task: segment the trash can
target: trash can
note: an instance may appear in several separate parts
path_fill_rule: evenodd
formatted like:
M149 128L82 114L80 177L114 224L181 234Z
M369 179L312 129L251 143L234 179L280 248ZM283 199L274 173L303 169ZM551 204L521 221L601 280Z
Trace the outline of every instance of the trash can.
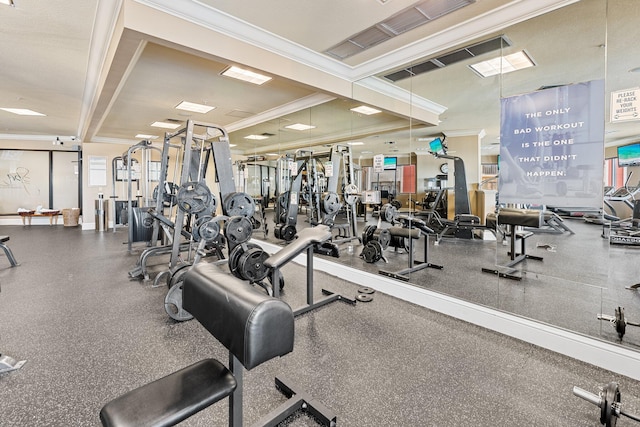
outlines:
M104 199L103 194L99 194L99 198L95 202L95 227L96 231L103 231L107 230L108 223L107 222L107 215L108 201Z
M79 220L80 208L66 208L62 210L63 218L63 222L65 227L71 227L78 226Z

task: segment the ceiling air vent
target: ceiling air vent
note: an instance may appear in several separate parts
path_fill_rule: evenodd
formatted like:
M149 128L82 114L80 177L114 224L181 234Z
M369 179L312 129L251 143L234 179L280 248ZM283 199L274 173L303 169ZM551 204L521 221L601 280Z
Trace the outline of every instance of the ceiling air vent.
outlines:
M325 51L330 56L342 60L372 47L405 32L409 31L475 2L477 0L425 0L392 16L387 19L356 34Z
M498 50L512 45L509 39L504 36L500 36L492 39L488 40L462 48L428 60L385 75L383 76L387 79L394 82L413 76L421 74L435 69L444 67L489 52Z

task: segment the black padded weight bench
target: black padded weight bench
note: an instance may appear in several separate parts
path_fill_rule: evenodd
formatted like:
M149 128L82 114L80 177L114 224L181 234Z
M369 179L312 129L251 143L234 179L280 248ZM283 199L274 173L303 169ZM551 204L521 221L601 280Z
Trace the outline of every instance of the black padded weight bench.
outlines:
M514 280L521 280L523 277L513 274L518 270L512 267L527 259L542 261L543 257L526 254L525 240L532 236L534 232L528 231L518 231L518 227L538 228L544 224L544 217L542 211L538 210L510 209L501 209L498 215L492 214L487 215L487 227L494 227L496 230L498 225L506 225L509 227L510 249L508 253L511 261L504 265L508 270L502 271L496 268L482 268L482 271L498 275L502 277ZM516 242L520 241L520 252L516 252Z
M14 256L11 250L6 244L5 242L9 241L11 237L7 236L0 236L0 248L2 248L6 255L11 265L11 267L14 267L19 265Z
M229 426L239 427L243 425L242 399L243 381L243 368L249 370L273 358L287 354L293 350L294 338L294 319L292 310L285 302L267 295L245 282L223 271L214 264L201 263L194 266L185 276L183 288L183 306L217 339L229 350L229 367L214 359L205 359L160 379L129 392L106 404L100 412L100 418L104 427L173 426L220 400L229 397ZM255 426L275 426L299 409L306 409L328 425L335 425L336 417L332 412L303 393L299 393L260 420ZM276 378L276 382L287 396L296 392Z
M437 236L438 243L445 236L453 236L457 238L472 239L474 230L488 230L486 226L482 225L479 217L471 214L457 214L452 221L446 220L442 220L444 227Z
M329 241L332 237L331 229L326 225L316 225L318 226L306 228L297 233L297 238L275 253L265 260L264 265L271 270L271 282L273 284L273 296L279 298L280 287L277 285L280 280L280 269L287 263L306 250L307 304L294 310L294 315L298 316L307 312L336 301L342 301L354 305L356 304L356 300L350 299L323 289L324 298L314 302L313 287L313 271L314 247L319 244Z
M410 281L409 274L419 271L425 268L443 269L443 266L434 264L428 262L428 235L435 233L432 229L428 227L423 219L401 215L397 219L404 225L400 227L395 226L388 229L393 239L394 238L408 239L408 246L407 250L409 259L407 268L396 272L392 272L384 270L379 270L379 274L405 281ZM414 260L413 241L419 239L420 235L424 236L424 257L423 261L418 261Z

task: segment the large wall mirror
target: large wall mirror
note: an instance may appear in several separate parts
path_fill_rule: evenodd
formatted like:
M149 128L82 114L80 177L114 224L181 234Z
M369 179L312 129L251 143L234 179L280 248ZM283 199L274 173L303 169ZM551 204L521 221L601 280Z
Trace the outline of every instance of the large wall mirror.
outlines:
M525 249L531 257L511 267L511 226L503 224L496 236L470 240L465 238L441 239L429 254L435 262L451 266L452 273L413 273L411 283L581 333L638 349L640 340L632 329L623 339L609 321L622 306L628 321L640 316L640 297L627 287L638 282L637 247L608 238L620 227L623 238L631 233L623 227L633 226L633 222L615 222L633 217L633 199L623 187L634 167L619 167L616 147L638 141L638 122L633 118L617 119L615 109L629 108L639 81L632 58L636 57L632 41L639 12L636 4L593 0L579 2L512 26L380 75L411 91L417 100L427 99L447 107L438 126L412 130L408 151L416 155L418 174L416 199L421 199L437 181L439 163L428 153L430 140L446 134L447 159L449 221L457 211L451 199L455 189L455 164L449 157L462 157L471 210L483 223L495 204L496 190L503 188L504 195L497 200L502 209L527 209L540 212L537 225L512 228L526 236ZM531 127L541 146L516 160L526 175L520 183L506 174L509 164L504 149L516 133L528 133ZM512 99L534 98L541 94L552 97L552 108L537 108L533 102L517 113L525 120L518 130L504 124L504 115L515 113L505 107ZM518 60L517 53L532 63L529 68L505 73L508 63L498 61L502 57ZM483 70L493 66L480 62L498 58L495 73L482 77ZM584 152L568 146L586 139L592 147ZM632 176L627 188L633 193L637 182ZM491 264L497 273L515 273L490 277ZM514 250L521 252L520 240Z
M283 160L305 150L314 153L330 152L335 146L347 146L361 197L373 197L372 202L355 207L359 237L371 226L389 228L393 224L382 224L379 207L395 200L398 215L407 215L435 230L426 243L419 238L411 249L413 259L444 268L421 268L395 279L635 349L640 349L640 330L629 328L623 339L608 320L622 307L627 320L640 321L640 291L625 289L640 281L639 246L611 240L610 235L631 236L634 221L621 221L633 217L633 196L640 174L638 167L618 165L617 148L640 141L640 124L635 117L615 116L635 106L633 98L640 84L636 37L640 8L632 1L583 0L468 41L375 75L404 94L415 109L442 108L438 123L425 123L410 113L403 117L383 111L372 115L352 110L362 103L336 97L279 118L231 133L231 143L255 134L269 139L254 141L251 173L253 192L263 194L268 186L272 198L289 189L276 182ZM379 270L397 272L408 268L407 248L385 249L383 259L370 263L361 254L361 244L345 245L337 262L375 273ZM519 153L515 164L504 150L520 134L536 133L533 140L522 139L518 144L542 142L536 149ZM515 264L510 240L515 234L525 236L524 247L529 258ZM478 218L476 230L450 229L442 233L460 214ZM508 209L525 210L539 222L510 224ZM318 158L319 185L324 189L332 172L325 169L327 158ZM522 117L522 126L504 124L508 114ZM508 58L515 66L530 61L530 67L512 71L502 58ZM552 107L536 105L538 93L550 98ZM288 126L299 123L314 127L296 131ZM574 148L586 139L587 152ZM508 170L515 165L521 167L523 175ZM513 252L522 253L521 239ZM517 99L521 102L515 110L509 108ZM267 240L278 242L271 231ZM497 221L498 231L488 231ZM354 95L362 82L355 81ZM376 168L377 156L385 158Z

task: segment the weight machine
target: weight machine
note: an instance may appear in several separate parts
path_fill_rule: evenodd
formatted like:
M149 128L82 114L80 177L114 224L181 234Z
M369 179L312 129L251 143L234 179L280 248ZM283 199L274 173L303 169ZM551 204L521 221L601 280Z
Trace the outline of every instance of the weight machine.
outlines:
M292 240L296 233L297 218L300 199L306 200L307 205L309 222L312 226L323 224L334 228L336 216L344 206L347 216L347 226L350 234L341 241L359 239L357 232L356 212L354 207L359 195L358 189L354 182L354 172L351 160L351 147L335 145L328 154L329 160L320 165L319 160L327 157L327 153L314 153L306 151L298 151L294 159L286 158L289 165L290 177L288 191L279 194L276 206L275 229L274 234L277 238L287 241ZM342 179L342 199L337 193ZM302 185L305 177L306 183ZM278 171L282 170L279 165Z
M211 160L215 169L215 181L218 185L222 214L228 217L237 216L252 217L255 211L254 199L245 193L236 191L236 187L228 135L225 129L217 125L188 120L185 127L173 133L167 133L164 138L161 175L166 177L168 152L172 148L180 148L182 153L179 189L176 196L178 208L172 234L172 248L170 262L170 269L178 264L182 233L185 228L190 229L192 223L197 227L207 223L216 213L218 207L216 198L206 185L206 173ZM165 194L164 188L160 188L156 202L156 212L160 212ZM154 221L154 232L160 226L160 221Z
M454 197L455 215L453 220L445 220L439 219L438 223L432 222L426 225L433 227L442 225L443 227L438 229L437 242L440 242L443 236L452 236L457 238L472 239L474 229L488 229L482 225L479 217L471 214L464 162L462 158L455 156L447 155L444 138L437 138L430 142L430 150L431 154L438 158L453 160L454 164Z
M614 202L620 202L630 209L632 213L630 218L611 222L609 231L603 224L603 236L607 237L606 231L608 231L609 243L614 244L640 246L640 200L636 200L635 195L640 191L640 187L629 187L628 183L633 173L634 172L630 172L624 184L623 188L617 190L612 196L605 198L605 205L609 207L615 216L616 212L612 204Z
M152 155L155 150L159 155L162 151L158 148L153 146L150 140L143 140L129 148L122 156L114 157L112 161L112 210L113 232L116 232L119 218L121 224L128 226L128 250L130 254L133 242L151 242L158 238L157 234L150 235L149 230L143 224L145 207L152 204L153 200L151 189L154 181L164 182L166 176L155 176L152 166ZM117 181L127 182L126 217L122 201L117 200ZM135 197L133 187L134 181L136 185L136 192ZM133 158L135 154L139 154L140 159Z

